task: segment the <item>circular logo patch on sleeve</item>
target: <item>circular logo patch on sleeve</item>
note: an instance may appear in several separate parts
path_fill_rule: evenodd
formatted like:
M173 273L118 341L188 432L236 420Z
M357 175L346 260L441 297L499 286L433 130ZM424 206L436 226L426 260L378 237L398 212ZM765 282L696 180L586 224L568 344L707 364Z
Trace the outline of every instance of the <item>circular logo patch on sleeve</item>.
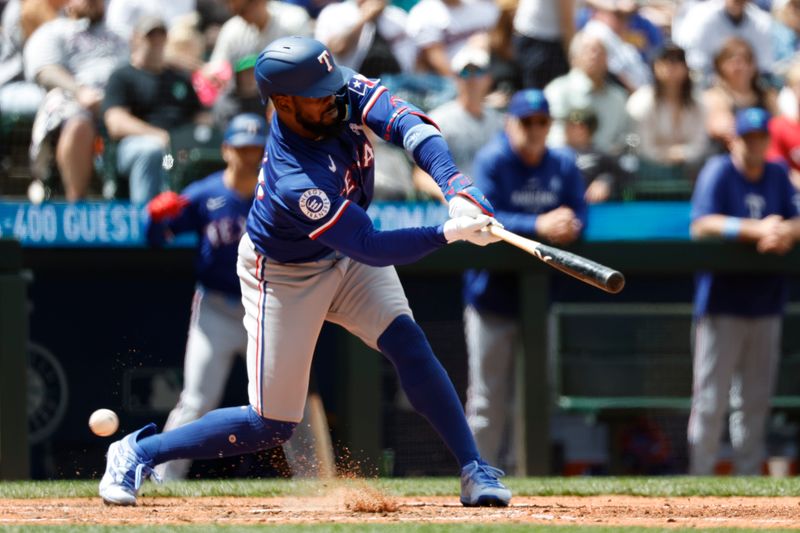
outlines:
M299 206L302 212L311 220L319 220L329 213L331 203L325 192L319 189L309 189L302 194L299 200Z

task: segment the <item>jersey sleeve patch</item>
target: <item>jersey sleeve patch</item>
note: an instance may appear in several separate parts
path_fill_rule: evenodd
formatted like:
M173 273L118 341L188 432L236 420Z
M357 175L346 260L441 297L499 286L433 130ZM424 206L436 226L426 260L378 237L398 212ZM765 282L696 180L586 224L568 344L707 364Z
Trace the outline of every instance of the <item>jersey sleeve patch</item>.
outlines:
M302 213L312 221L318 220L326 216L330 212L331 202L326 193L322 189L315 188L304 191L298 201L299 207Z
M360 74L355 74L350 80L348 84L348 89L360 96L365 96L367 91L374 88L378 83L379 80L371 80Z

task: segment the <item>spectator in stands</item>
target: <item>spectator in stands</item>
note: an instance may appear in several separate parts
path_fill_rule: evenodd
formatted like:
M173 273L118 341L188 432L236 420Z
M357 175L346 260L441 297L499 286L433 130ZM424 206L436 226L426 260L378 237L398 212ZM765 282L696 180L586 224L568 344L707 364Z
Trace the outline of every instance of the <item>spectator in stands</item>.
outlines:
M218 129L223 130L227 127L231 118L242 113L252 113L263 117L265 113L265 104L261 101L254 75L255 64L258 57L255 53L240 59L234 66L234 77L232 83L228 85L224 93L215 101L212 109L214 124Z
M522 87L520 65L514 47L514 20L517 9L518 0L494 0L499 11L497 22L487 35L488 47L490 54L490 74L493 80L493 89L487 99L492 107L505 108L511 95Z
M672 0L652 0L645 2L639 2L639 8L636 14L651 24L657 29L663 39L671 38L673 22L678 12L687 2L675 2ZM654 51L659 51L660 46L654 47ZM629 39L625 39L635 45L637 44Z
M617 157L612 156L597 149L594 145L593 138L598 126L598 121L596 113L590 109L576 109L569 113L565 121L565 134L567 146L574 152L576 165L584 178L586 187L585 199L588 204L600 203L613 199L617 200L621 198L623 188L632 178L629 173L622 168Z
M193 12L177 18L169 28L167 34L167 39L165 47L165 60L167 64L180 70L188 75L204 67L207 55L205 38L200 29L200 17L198 13Z
M311 36L312 24L307 13L303 8L277 0L228 0L228 5L233 16L221 26L209 63L227 62L232 65L242 58L252 54L259 54L265 46L277 38L292 35Z
M619 33L623 41L634 46L644 61L649 63L654 59L656 54L664 44L664 34L662 29L641 12L644 3L652 9L651 2L643 2L635 0L587 0L587 6L578 11L577 18L577 29L582 29L593 17L596 11L595 6L600 6L596 9L611 9L624 25ZM664 15L659 12L663 20ZM656 1L656 7L660 7Z
M775 116L770 122L770 146L768 150L768 156L770 160L780 160L786 163L789 168L790 178L796 189L800 190L800 118L797 108L793 114ZM795 62L786 73L786 87L794 93L795 107L800 100L800 62Z
M111 72L128 57L128 46L118 35L107 28L104 22L104 0L69 0L66 5L67 17L53 20L40 26L28 40L24 49L24 63L27 80L35 81L48 91L34 121L31 146L32 172L36 178L43 179L48 175L54 148L56 164L62 179L67 200L74 201L86 196L93 172L94 150L99 114L105 86Z
M23 56L23 49L26 40L35 29L31 17L26 18L23 8L22 0L10 0L3 10L0 22L0 114L34 116L45 94L41 87L24 79ZM57 16L57 9L52 5L53 9L40 9L35 22L39 22L42 15L51 20ZM59 0L59 4L63 4L63 0ZM49 3L44 7L51 7ZM29 14L33 12L26 10Z
M370 78L378 78L382 75L414 71L416 56L415 44L406 31L407 13L398 7L391 5L385 0L347 0L329 4L320 12L315 24L315 38L325 44L336 58L337 64L347 66Z
M519 64L523 87L542 89L554 79L569 72L568 52L571 40L575 33L574 20L575 0L520 0L513 20L514 38L514 51Z
M489 32L496 24L499 13L497 6L490 0L422 0L411 9L408 19L408 32L415 42L418 50L417 61L418 69L445 76L452 76L450 64L454 56L473 36Z
M452 72L456 75L458 94L455 100L444 104L431 111L429 116L439 127L449 147L457 167L466 175L471 176L474 157L478 150L489 142L503 127L503 117L499 112L485 105L484 100L491 86L492 80L488 72L489 64L489 54L487 50L474 45L466 45L456 54L451 63ZM438 186L424 171L416 167L414 181L417 189L425 195L443 201L444 199Z
M764 12L747 0L706 0L693 6L686 12L678 26L674 27L672 36L676 43L686 51L688 64L691 70L696 71L708 82L713 73L714 58L718 56L720 50L730 38L737 37L746 41L755 52L757 72L769 73L773 66L774 59L771 33L772 19L768 13Z
M290 4L296 5L305 9L311 19L316 20L323 9L332 3L338 2L343 0L285 0Z
M773 15L772 38L776 63L774 67L776 74L783 75L796 54L800 49L800 0L779 0L774 2L772 11Z
M786 279L783 275L740 273L727 274L700 272L696 278L694 310L695 322L693 393L688 429L690 473L694 475L708 475L714 472L725 416L730 409L729 430L736 473L744 475L760 475L764 455L766 426L780 355L782 316L787 295ZM693 239L718 238L754 244L758 253L783 255L793 248L800 234L800 218L798 214L798 193L793 189L784 166L766 161L765 156L769 141L768 125L769 114L762 108L748 108L738 112L730 153L710 159L701 171L692 200L691 231Z
M606 51L608 70L627 90L631 92L650 82L650 71L647 63L640 54L637 48L623 40L623 34L627 27L628 21L636 9L636 4L631 0L592 0L591 4L596 8L591 19L581 31L589 35L595 36L602 40Z
M20 0L20 21L24 38L30 37L41 25L54 19L64 15L63 10L69 0Z
M641 174L651 177L663 177L675 179L693 179L708 148L708 140L705 130L704 108L700 100L696 97L683 50L674 44L667 43L658 54L653 65L653 84L640 88L628 99L627 110L640 143L638 148Z
M194 11L196 7L196 0L108 0L106 20L109 29L116 32L127 41L132 37L135 26L139 19L145 16L158 17L165 21L167 29L171 29L178 20Z
M750 107L763 107L773 114L777 112L777 95L774 89L762 83L756 66L754 53L747 41L741 38L734 37L726 41L714 59L714 84L704 92L703 101L706 112L706 132L715 144L715 150L719 152L726 151L735 134L735 115L738 110Z
M510 102L505 128L477 153L473 169L474 180L494 206L496 218L510 230L519 234L561 245L572 243L580 236L585 224L584 182L571 153L546 147L545 142L551 122L547 101L541 90L527 89L514 94ZM517 276L507 273L470 270L465 275L465 329L469 362L469 384L467 394L466 413L482 457L497 464L504 464L507 451L513 457L513 441L512 415L514 372L513 355L520 336L519 309Z
M103 104L104 118L110 138L119 142L116 152L116 170L129 180L130 201L142 204L160 193L166 184L162 161L170 146L170 130L193 121L202 109L189 79L181 73L165 65L164 50L166 39L166 24L159 18L144 15L136 24L132 40L130 63L114 71L109 79Z
M198 30L204 35L205 49L208 54L213 50L217 37L222 26L232 15L226 2L221 2L218 0L196 0L196 11L199 17Z
M597 114L599 125L594 137L594 144L598 150L613 154L621 151L628 128L628 122L625 110L627 95L624 89L608 81L608 74L605 48L602 41L598 37L579 32L573 39L570 49L570 58L572 67L569 73L552 81L544 90L550 105L550 112L555 120L548 139L548 145L558 147L565 145L564 122L569 112L574 109L591 109Z

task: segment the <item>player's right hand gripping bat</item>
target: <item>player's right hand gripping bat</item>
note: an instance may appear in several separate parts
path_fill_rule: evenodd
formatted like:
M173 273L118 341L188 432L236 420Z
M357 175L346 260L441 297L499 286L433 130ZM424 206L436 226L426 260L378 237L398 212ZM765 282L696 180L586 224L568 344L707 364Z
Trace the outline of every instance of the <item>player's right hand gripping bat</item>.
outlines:
M619 293L624 287L625 279L622 273L578 255L523 237L496 225L489 225L487 230L497 237L533 255L548 265L586 283L613 294Z

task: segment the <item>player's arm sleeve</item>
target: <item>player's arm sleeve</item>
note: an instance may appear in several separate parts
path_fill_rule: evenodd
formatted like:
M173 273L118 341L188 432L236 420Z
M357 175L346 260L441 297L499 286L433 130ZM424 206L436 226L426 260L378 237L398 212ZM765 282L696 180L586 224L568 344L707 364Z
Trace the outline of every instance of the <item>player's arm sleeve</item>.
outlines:
M358 97L356 101L363 123L383 139L405 149L421 169L431 175L443 192L448 190L450 180L461 175L453 159L448 146L435 122L422 111L415 106L390 94L388 90L376 81L367 80L359 75L350 80L349 89L351 93L355 92ZM365 82L373 84L363 95L353 89L355 83L361 88Z
M691 208L690 217L693 222L704 216L715 214L721 214L722 211L720 170L720 166L718 160L712 158L703 168L698 176L691 200Z
M375 229L371 220L365 211L359 206L348 201L341 216L335 225L318 237L319 241L328 246L343 253L359 262L375 267L412 263L447 244L442 227L426 227L408 228L386 231L379 231Z
M358 261L373 266L383 266L413 262L447 243L441 227L412 228L389 231L377 231L366 213L361 207L331 190L324 190L318 185L298 174L294 177L279 181L273 193L272 204L286 214L293 225L310 238L341 252Z

